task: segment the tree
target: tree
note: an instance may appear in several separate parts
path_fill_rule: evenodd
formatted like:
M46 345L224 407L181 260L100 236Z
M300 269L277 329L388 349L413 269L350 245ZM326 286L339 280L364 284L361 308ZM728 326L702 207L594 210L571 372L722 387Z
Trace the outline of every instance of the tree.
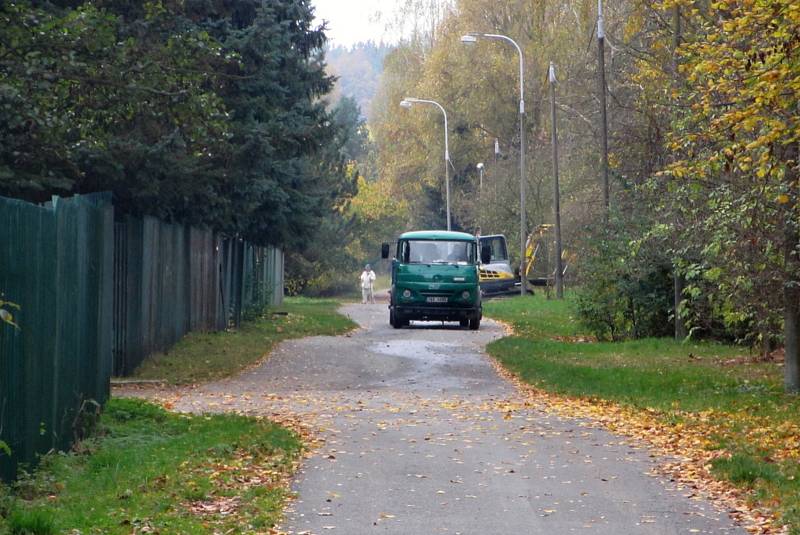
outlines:
M767 335L780 321L771 311L781 309L786 357L785 380L787 390L800 391L800 234L798 230L798 143L800 139L800 118L797 104L800 93L800 7L791 0L740 2L724 0L708 5L708 11L689 10L696 36L679 48L680 67L688 82L679 92L679 105L685 112L674 121L670 148L681 156L665 171L670 187L680 194L672 209L700 223L700 231L681 235L690 243L697 244L706 277L717 283L716 299L729 303L728 310L745 310ZM663 2L662 7L668 8L676 2Z
M214 92L214 66L220 63L220 47L206 34L190 31L180 17L156 3L146 3L139 19L126 20L119 14L88 3L72 8L35 8L25 1L0 6L0 193L35 201L46 200L53 194L84 193L101 190L114 190L119 209L193 222L216 223L214 206L221 201L219 176L205 172L228 135L229 126L221 99Z
M334 104L341 96L354 98L356 103L363 113L368 114L370 110L371 102L377 90L383 68L383 62L385 57L390 51L392 47L382 43L378 44L371 42L359 43L350 48L339 46L335 46L326 50L327 72L337 77L337 83L332 98Z
M451 126L450 153L454 168L452 187L454 227L474 232L480 220L483 232L504 232L513 244L519 241L518 74L516 50L498 43L482 41L473 48L462 45L459 38L468 31L491 31L511 36L521 45L525 56L528 157L528 211L531 227L551 220L549 125L542 99L546 89L546 68L551 59L557 63L564 91L559 97L559 109L569 119L563 126L563 151L570 155L563 168L565 237L573 244L581 229L592 222L599 190L593 175L598 159L592 139L597 109L592 97L593 78L585 41L574 36L592 37L595 3L587 0L531 3L518 1L490 4L476 0L460 0L428 39L409 39L387 57L381 86L369 121L378 146L382 176L393 184L395 194L409 200L411 226L439 226L445 217L440 213L445 180L440 158L444 150L437 116L425 110L401 110L397 104L405 95L437 100L447 108ZM638 132L642 129L635 118L613 125L620 132ZM478 199L478 162L485 162L484 199ZM610 28L615 28L627 15L627 5L615 9ZM629 93L615 92L620 106L629 105ZM610 65L615 69L629 68L632 62L617 61ZM498 139L502 155L495 162L494 141ZM636 158L616 160L633 168Z
M318 161L324 159L324 149L337 133L322 98L333 88L333 79L326 74L322 51L325 40L324 28L313 26L313 11L308 0L248 0L231 4L206 2L193 4L187 14L239 59L237 64L226 72L225 82L219 92L230 114L233 125L230 140L230 152L225 155L225 172L229 180L226 193L232 198L236 212L230 214L229 232L240 234L257 243L268 243L297 248L316 230L332 205L336 203L336 194L346 179L343 175L319 174Z
M57 195L112 190L118 211L204 226L260 244L298 247L308 240L353 183L342 165L328 165L326 149L340 133L322 98L332 89L333 79L324 72L324 28L313 26L313 10L308 0L244 0L236 3L163 1L133 2L127 0L23 2L0 4L0 194L38 201Z
M314 234L299 248L292 252L287 259L288 285L291 292L312 295L330 295L349 290L354 287L358 267L368 253L362 246L366 231L371 227L365 226L359 210L354 208L369 190L359 168L358 158L368 162L370 146L365 125L358 107L354 99L345 96L331 111L331 122L337 133L326 146L319 164L321 175L338 175L343 173L347 178L337 194L337 202L332 205ZM372 247L373 251L378 251L378 245Z

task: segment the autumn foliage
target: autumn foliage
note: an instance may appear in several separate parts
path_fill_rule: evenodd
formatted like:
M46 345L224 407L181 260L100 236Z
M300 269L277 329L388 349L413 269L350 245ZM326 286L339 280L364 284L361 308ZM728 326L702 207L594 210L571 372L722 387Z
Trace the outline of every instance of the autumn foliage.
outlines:
M653 182L660 199L653 204L666 216L659 222L668 224L680 270L691 280L687 292L697 309L716 314L731 330L760 343L765 354L782 341L787 347L786 385L792 390L800 387L797 365L798 265L798 163L800 75L800 5L790 0L750 1L721 0L701 9L689 1L664 1L659 8L681 20L680 33L672 26L674 48L660 66L642 61L639 76L658 80L670 88L661 104L671 119L666 139L670 160Z

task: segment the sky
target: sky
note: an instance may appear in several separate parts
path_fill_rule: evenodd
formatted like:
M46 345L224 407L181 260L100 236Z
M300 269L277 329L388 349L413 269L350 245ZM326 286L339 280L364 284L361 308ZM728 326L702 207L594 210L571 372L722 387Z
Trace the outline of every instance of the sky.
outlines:
M378 42L395 43L398 39L397 32L387 31L386 26L393 18L402 0L311 0L314 6L317 22L328 21L328 28L327 35L334 45L351 46L356 43L370 40Z

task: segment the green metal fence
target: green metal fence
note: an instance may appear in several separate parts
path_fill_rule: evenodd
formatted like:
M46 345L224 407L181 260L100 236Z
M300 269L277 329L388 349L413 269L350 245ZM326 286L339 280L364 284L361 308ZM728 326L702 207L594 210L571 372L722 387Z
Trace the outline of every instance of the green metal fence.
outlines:
M150 354L168 349L189 331L213 331L239 325L246 313L283 302L283 253L276 248L256 246L235 238L223 238L210 231L164 222L156 219L125 217L115 223L110 194L99 194L55 200L44 207L0 197L0 289L8 300L21 305L16 315L20 329L0 324L0 439L11 447L12 457L0 452L0 478L14 478L18 462L34 463L37 455L53 449L67 449L81 431L80 409L90 400L101 405L108 399L110 374L128 375Z
M0 477L14 478L18 462L34 463L38 454L53 449L67 449L82 426L79 410L87 399L102 403L108 398L111 369L112 327L113 213L109 195L98 194L67 199L55 199L45 207L0 197L0 289L7 299L20 305L21 309L16 314L19 329L4 325L0 326L0 438L11 447L12 457L0 453Z

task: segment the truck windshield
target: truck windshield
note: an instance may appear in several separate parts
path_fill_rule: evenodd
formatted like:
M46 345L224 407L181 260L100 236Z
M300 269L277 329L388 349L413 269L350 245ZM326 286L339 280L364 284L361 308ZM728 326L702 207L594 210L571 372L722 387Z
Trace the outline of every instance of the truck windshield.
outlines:
M437 263L466 265L475 263L475 244L467 241L443 241L421 240L408 240L401 242L401 258L404 263L429 264Z

